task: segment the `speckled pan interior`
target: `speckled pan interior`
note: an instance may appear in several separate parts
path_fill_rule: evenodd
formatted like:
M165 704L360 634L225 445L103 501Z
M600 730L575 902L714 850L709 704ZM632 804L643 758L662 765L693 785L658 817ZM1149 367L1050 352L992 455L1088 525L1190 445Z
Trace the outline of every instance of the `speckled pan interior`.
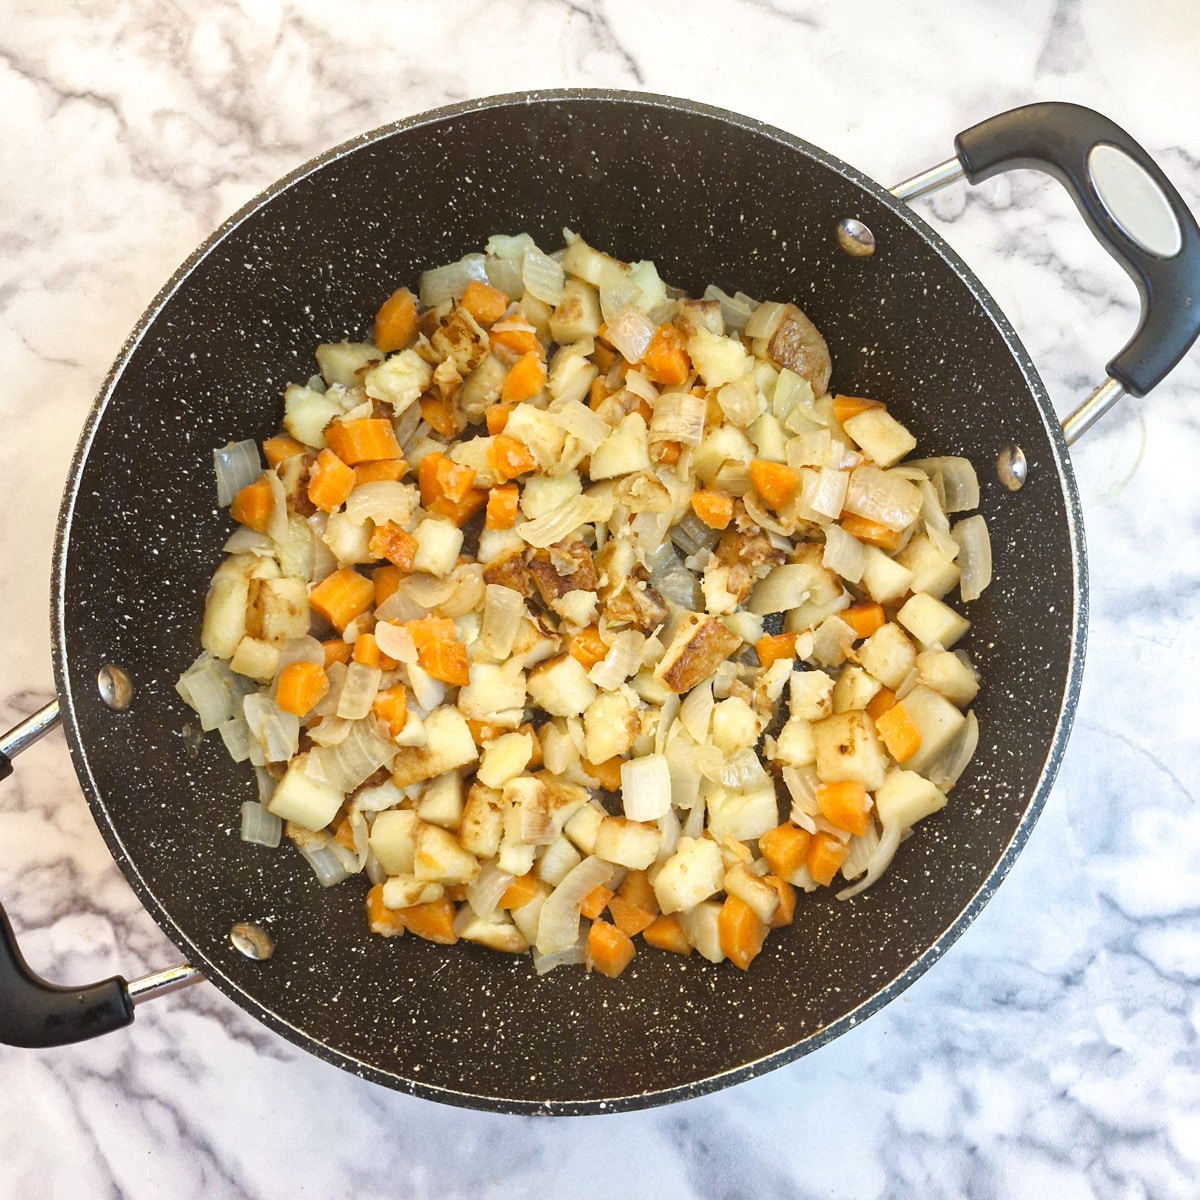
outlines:
M974 278L932 232L874 183L801 140L732 114L654 96L558 91L450 108L381 130L308 165L235 216L174 276L131 337L92 413L63 505L54 579L55 670L74 762L102 833L150 913L218 988L284 1036L351 1072L437 1100L509 1111L569 1113L640 1107L711 1090L791 1061L853 1025L898 993L949 947L1006 872L1041 807L1062 750L1079 680L1086 595L1077 499L1063 443L1042 388L1013 332ZM984 673L979 754L944 812L921 826L880 886L848 904L825 894L800 898L795 925L773 936L750 972L647 950L616 982L569 968L536 978L528 958L367 935L362 879L322 892L297 854L243 845L237 835L239 804L256 793L249 769L232 765L214 734L193 753L181 732L190 719L172 684L195 656L203 596L230 522L216 507L210 452L227 441L268 435L279 422L283 386L311 375L318 341L364 337L376 306L396 287L483 244L489 233L530 231L546 249L559 246L564 224L624 259L653 258L665 280L698 292L708 283L801 304L833 348L836 389L884 398L930 453L967 454L979 467L998 580L973 609L969 648ZM261 921L277 941L273 960L255 964L230 947L228 929L239 920ZM100 702L95 675L110 660L129 670L136 690L132 708L116 714ZM864 219L879 240L873 259L851 259L837 249L833 227L842 216ZM992 464L1008 440L1024 448L1031 478L1016 495L1002 489Z

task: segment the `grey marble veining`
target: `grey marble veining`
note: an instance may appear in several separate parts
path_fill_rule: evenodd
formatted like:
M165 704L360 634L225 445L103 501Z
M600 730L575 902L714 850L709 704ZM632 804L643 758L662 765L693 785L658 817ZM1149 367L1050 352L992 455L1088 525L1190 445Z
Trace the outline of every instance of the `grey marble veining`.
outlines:
M967 933L927 975L865 1024L796 1064L726 1092L641 1114L542 1121L464 1112L393 1094L302 1054L204 985L142 1008L131 1031L47 1055L0 1048L0 1197L337 1195L504 1199L521 1195L707 1197L1189 1197L1200 1191L1200 817L1197 803L1200 574L1200 352L1193 352L1155 395L1119 406L1073 450L1088 536L1092 618L1080 710L1055 791L1012 873ZM78 429L129 329L177 264L227 215L275 178L345 138L440 103L529 87L581 85L644 88L730 107L802 135L888 184L947 157L955 131L1011 104L1058 97L1099 107L1142 140L1195 209L1200 209L1200 14L1167 0L1084 0L887 4L880 0L733 0L411 4L215 3L176 8L125 0L106 6L13 4L0 36L0 163L7 186L0 210L0 417L1 540L0 727L13 724L50 698L49 571L55 517ZM966 259L1016 325L1063 415L1086 394L1137 322L1133 285L1090 239L1062 192L1023 172L921 201L918 207ZM60 734L24 754L0 792L0 895L33 965L61 982L152 971L178 959L114 866L80 793Z

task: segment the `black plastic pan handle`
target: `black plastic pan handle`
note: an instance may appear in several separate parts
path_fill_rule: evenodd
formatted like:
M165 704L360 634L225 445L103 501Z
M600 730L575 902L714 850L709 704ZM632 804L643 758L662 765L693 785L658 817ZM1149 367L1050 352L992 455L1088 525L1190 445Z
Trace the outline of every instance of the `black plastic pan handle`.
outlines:
M1082 433L1125 392L1141 398L1151 390L1180 362L1200 334L1200 228L1184 201L1144 148L1117 124L1091 109L1070 103L1044 102L1016 108L969 127L955 138L956 158L891 189L899 199L913 199L963 177L975 184L1011 169L1031 168L1050 174L1064 185L1095 237L1133 279L1141 300L1141 319L1131 340L1107 365L1108 381L1063 424L1069 442Z

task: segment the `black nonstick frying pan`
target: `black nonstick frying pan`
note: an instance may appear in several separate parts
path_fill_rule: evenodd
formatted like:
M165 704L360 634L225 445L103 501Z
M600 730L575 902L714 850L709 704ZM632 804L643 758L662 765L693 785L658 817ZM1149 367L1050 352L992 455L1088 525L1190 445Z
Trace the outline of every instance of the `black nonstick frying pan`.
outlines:
M355 1074L432 1099L511 1112L579 1113L642 1107L722 1087L791 1061L853 1026L899 993L951 946L1006 874L1044 803L1063 752L1080 682L1088 607L1081 516L1066 445L1124 391L1142 396L1176 364L1200 329L1200 232L1179 197L1142 149L1110 121L1079 107L1042 103L999 116L959 135L955 158L890 192L800 139L724 111L651 95L568 91L502 97L441 110L369 134L302 168L234 216L178 271L137 326L97 401L81 440L60 515L51 599L57 703L0 739L0 771L61 714L74 764L98 825L136 893L191 964L149 979L59 990L41 982L20 959L9 923L0 918L0 1042L36 1047L70 1042L129 1024L136 1001L203 976L281 1035ZM800 304L831 345L837 390L885 399L928 454L967 455L978 467L997 578L971 610L970 650L982 672L979 753L942 814L924 823L878 886L845 904L826 894L801 897L794 925L776 934L749 973L665 954L641 954L617 982L568 968L537 978L528 959L367 933L359 879L325 893L297 854L242 844L236 828L240 802L257 794L247 768L231 764L218 738L195 745L173 683L195 656L202 601L229 524L214 502L211 449L275 431L284 384L309 377L317 342L361 337L380 301L424 270L481 248L491 233L527 231L551 249L566 225L623 259L653 258L664 278L698 294L707 283ZM1142 324L1097 391L1063 429L1016 334L970 271L902 200L965 175L970 182L1029 165L1063 180L1097 237L1135 278L1143 298Z

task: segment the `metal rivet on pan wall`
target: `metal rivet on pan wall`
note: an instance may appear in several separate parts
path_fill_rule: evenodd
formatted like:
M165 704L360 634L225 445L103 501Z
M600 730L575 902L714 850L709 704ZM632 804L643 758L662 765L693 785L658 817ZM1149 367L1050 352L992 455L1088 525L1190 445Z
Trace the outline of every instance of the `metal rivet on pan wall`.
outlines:
M131 679L124 669L109 662L101 668L97 677L98 688L103 701L109 708L120 711L128 708L132 700L133 690Z
M837 223L836 235L840 248L849 255L855 257L868 257L874 253L876 245L874 235L864 223L854 218L844 218Z
M1026 459L1021 448L1013 443L1008 443L1002 448L997 461L997 471L1000 480L1007 489L1014 492L1020 489L1026 481L1028 471Z
M230 943L246 957L258 961L268 960L273 955L274 943L269 934L258 924L247 922L240 922L233 925L229 934Z

